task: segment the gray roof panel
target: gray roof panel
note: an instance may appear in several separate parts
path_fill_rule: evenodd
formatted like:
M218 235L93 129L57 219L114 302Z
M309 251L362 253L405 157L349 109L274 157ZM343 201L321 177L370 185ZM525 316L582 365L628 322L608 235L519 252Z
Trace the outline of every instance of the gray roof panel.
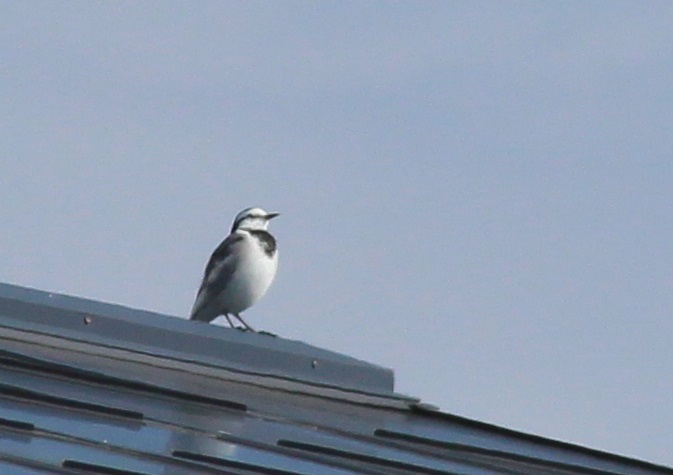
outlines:
M192 322L183 319L77 298L4 284L0 284L1 311L4 326L112 347L122 347L133 351L144 352L184 361L192 361L250 374L271 376L282 373L284 379L307 381L327 386L343 387L368 393L387 395L393 395L393 374L391 370L363 362L356 359L310 346L303 343L265 335L251 334L217 326ZM259 344L262 337L266 340Z

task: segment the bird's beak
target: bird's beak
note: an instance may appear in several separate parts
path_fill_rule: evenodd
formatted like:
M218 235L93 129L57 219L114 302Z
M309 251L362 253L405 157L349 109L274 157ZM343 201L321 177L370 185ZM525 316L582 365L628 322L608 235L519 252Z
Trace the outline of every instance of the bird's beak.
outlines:
M266 219L269 220L274 218L280 215L280 213L276 212L271 212L273 213L269 213L266 215Z

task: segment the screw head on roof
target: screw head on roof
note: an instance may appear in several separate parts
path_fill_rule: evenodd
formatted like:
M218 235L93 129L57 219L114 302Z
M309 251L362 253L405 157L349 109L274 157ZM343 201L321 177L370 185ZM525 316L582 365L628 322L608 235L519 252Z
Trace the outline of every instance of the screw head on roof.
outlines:
M316 369L315 368L318 366L318 361L316 360L312 360L311 364L312 368Z
M89 316L85 316L83 320L85 325L89 325L92 321L92 318Z

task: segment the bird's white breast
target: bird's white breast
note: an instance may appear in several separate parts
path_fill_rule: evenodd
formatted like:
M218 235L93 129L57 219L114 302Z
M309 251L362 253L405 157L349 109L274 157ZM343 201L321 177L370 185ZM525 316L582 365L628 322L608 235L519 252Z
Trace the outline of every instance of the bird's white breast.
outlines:
M267 255L254 237L247 232L241 232L244 238L236 257L236 265L230 283L219 297L223 307L230 313L239 313L256 303L266 292L272 283L276 273L278 264L278 254L277 250L271 257Z

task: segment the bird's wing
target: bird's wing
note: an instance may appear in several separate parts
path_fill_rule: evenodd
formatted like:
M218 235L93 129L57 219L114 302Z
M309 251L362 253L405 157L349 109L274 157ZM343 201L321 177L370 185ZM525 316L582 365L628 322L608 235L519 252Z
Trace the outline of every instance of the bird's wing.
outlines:
M233 233L226 238L215 250L208 261L204 274L202 282L192 309L190 319L202 320L200 319L213 320L217 315L199 315L214 303L214 299L227 285L236 267L236 262L235 253L237 249L244 237L237 233Z

